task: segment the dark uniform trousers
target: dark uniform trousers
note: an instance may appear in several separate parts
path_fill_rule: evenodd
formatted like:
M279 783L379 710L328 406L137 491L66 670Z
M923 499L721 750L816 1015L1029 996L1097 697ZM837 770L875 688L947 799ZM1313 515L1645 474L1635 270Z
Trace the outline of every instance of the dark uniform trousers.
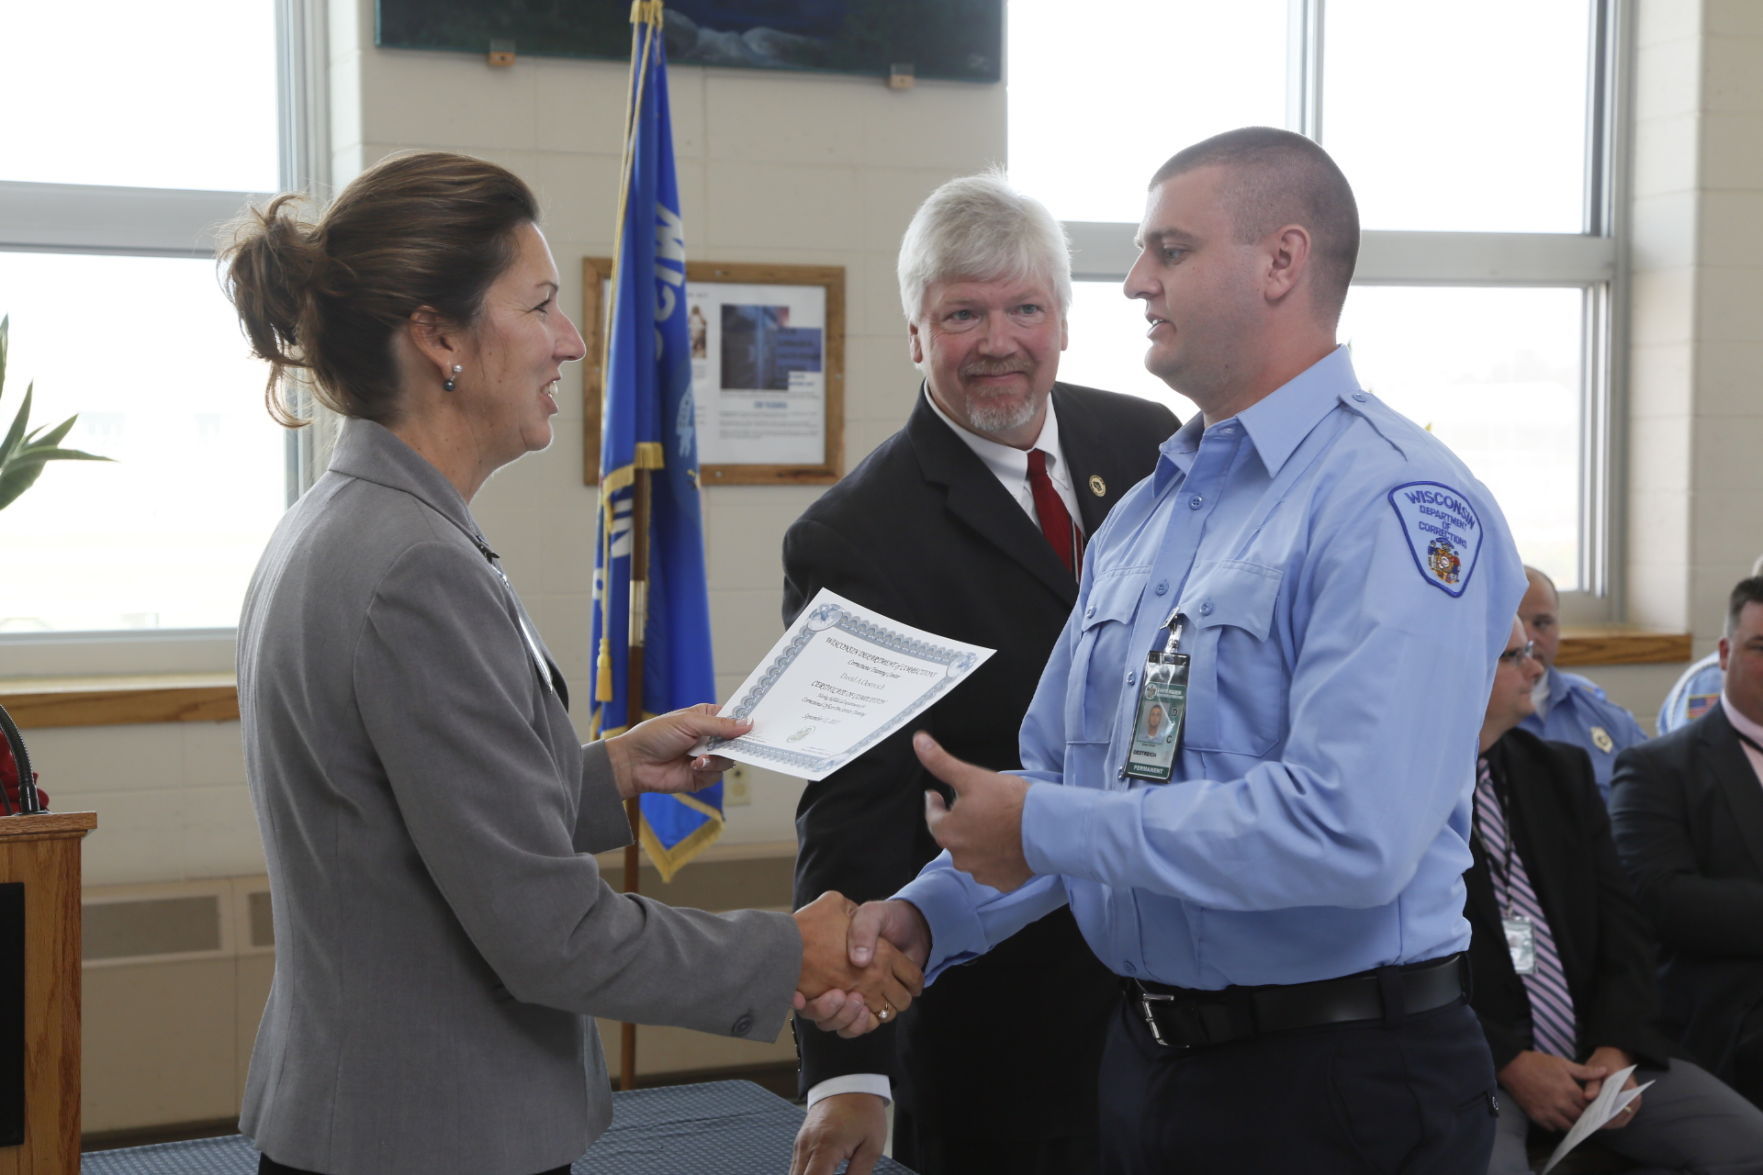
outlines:
M983 1175L987 1173L1007 1173L1011 1175L1085 1175L1096 1170L1098 1139L1093 1133L1037 1138L1007 1139L985 1134L965 1135L926 1128L903 1100L895 1102L891 1156L913 1171L941 1171Z
M1361 1175L1372 1172L1411 1175L1486 1175L1498 1118L1491 1058L1478 1022L1464 1001L1412 1015L1386 1011L1382 1019L1291 1030L1222 1044L1184 1048L1156 1044L1134 1003L1125 999L1111 1026L1102 1061L1100 1103L1103 1175Z

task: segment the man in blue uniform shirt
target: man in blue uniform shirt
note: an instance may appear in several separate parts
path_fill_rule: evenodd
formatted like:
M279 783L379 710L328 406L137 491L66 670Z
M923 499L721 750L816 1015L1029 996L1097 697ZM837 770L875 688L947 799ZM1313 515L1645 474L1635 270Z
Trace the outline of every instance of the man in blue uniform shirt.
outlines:
M1495 1117L1491 1060L1461 983L1472 766L1485 701L1523 586L1520 562L1492 496L1442 444L1362 390L1333 333L1356 258L1359 225L1350 186L1322 149L1291 132L1247 127L1178 153L1154 177L1126 294L1146 302L1149 368L1202 409L1163 446L1156 470L1118 505L1089 546L1078 603L1050 659L1022 731L1022 773L1001 776L960 762L919 734L919 758L955 791L954 806L927 794L927 817L944 852L891 901L866 904L852 926L854 959L881 933L927 960L927 978L980 954L1047 910L1069 902L1090 946L1128 988L1108 1033L1102 1079L1103 1170L1113 1173L1410 1171L1438 1175L1486 1171ZM1172 763L1131 754L1140 710L1153 702L1186 707Z
M1543 672L1532 693L1533 711L1520 722L1519 727L1543 739L1569 743L1585 751L1592 763L1596 785L1601 798L1608 802L1611 777L1617 753L1648 738L1630 712L1608 699L1604 691L1588 678L1560 671L1555 664L1560 642L1559 595L1551 578L1535 567L1525 566L1528 587L1517 612Z

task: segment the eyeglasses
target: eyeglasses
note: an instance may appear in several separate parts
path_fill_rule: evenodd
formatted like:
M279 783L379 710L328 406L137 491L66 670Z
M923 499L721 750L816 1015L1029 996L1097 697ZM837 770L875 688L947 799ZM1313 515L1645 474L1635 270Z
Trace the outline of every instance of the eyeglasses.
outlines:
M1535 657L1535 641L1526 641L1522 646L1504 651L1496 657L1499 662L1515 663Z

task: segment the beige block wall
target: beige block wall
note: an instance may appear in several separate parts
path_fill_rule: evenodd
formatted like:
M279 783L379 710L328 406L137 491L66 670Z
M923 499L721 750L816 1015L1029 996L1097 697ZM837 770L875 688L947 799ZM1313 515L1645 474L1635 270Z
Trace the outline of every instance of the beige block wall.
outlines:
M1758 362L1763 359L1763 318L1756 293L1763 263L1754 228L1763 214L1763 166L1758 148L1763 104L1763 7L1745 0L1648 0L1637 5L1633 322L1628 455L1628 586L1631 618L1644 624L1691 629L1698 654L1716 643L1727 593L1763 550L1763 464L1754 457L1763 441L1763 398L1758 389Z

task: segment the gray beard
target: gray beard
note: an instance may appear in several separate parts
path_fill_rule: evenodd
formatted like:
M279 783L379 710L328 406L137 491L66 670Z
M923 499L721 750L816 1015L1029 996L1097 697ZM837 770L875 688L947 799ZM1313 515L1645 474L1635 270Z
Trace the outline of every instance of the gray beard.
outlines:
M976 404L970 401L968 407L969 421L974 431L990 434L996 434L1015 430L1029 422L1034 416L1035 404L1032 396L1017 403L997 402Z

